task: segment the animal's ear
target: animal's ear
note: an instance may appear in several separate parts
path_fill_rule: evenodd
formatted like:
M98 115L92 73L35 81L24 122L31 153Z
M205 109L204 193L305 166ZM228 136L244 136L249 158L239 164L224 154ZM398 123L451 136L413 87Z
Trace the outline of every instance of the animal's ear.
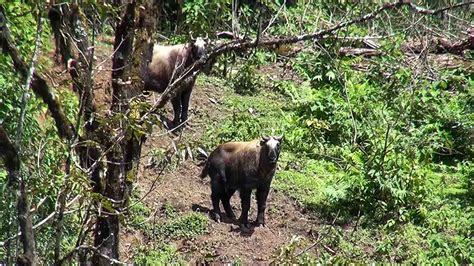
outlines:
M270 138L271 137L266 136L262 136L261 139L262 142L266 143Z

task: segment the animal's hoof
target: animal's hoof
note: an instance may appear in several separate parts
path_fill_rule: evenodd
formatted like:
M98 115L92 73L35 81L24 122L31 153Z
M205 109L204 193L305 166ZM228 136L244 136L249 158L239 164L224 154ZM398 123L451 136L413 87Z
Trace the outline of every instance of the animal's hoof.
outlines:
M248 224L240 224L240 230L245 233L251 232L250 231L250 225Z
M169 130L171 130L175 128L175 123L171 121L167 121L165 124L166 128Z
M230 212L226 211L226 214L227 218L232 219L230 220L235 220L236 218L235 214L232 212Z
M265 227L265 223L263 222L257 222L259 221L255 222L255 226L260 227Z
M215 212L212 211L211 213L211 217L215 222L219 223L221 222L221 218L219 214Z

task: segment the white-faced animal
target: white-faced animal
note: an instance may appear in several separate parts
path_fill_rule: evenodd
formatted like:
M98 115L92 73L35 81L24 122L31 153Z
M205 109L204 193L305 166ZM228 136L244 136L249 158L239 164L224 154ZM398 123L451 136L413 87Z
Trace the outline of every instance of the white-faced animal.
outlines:
M150 64L148 65L144 79L145 83L145 90L155 91L161 93L166 89L173 77L177 77L186 69L202 57L206 55L206 38L204 39L199 37L191 40L189 43L169 46L156 44L154 45ZM177 94L174 98L171 99L174 113L174 118L171 125L168 125L169 128L184 124L188 118L188 111L191 93L194 86L195 80L192 80L182 92Z
M220 200L228 217L234 220L235 216L230 205L230 199L237 189L240 192L242 212L239 220L242 231L245 231L249 229L248 215L252 190L256 189L258 211L256 225L264 225L265 221L265 213L267 197L269 192L271 183L276 170L277 163L280 153L282 140L282 136L271 136L247 142L230 142L220 145L210 154L202 171L201 176L203 178L208 175L211 177L211 197L213 208L211 215L213 219L219 222L221 217L220 205Z

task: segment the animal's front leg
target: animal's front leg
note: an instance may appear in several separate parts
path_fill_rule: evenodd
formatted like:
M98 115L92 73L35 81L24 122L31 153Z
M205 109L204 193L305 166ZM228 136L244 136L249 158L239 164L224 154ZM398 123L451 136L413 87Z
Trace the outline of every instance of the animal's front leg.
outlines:
M180 124L181 110L181 95L177 95L176 97L171 100L173 108L174 116L172 123L169 125L168 126L169 129L176 127Z
M250 207L251 193L251 189L241 189L240 192L241 202L242 212L240 218L239 217L240 225L242 231L247 231L249 228L248 218L248 214Z
M188 88L183 91L181 97L181 108L182 106L181 113L181 123L185 124L188 118L188 113L190 98L193 84L191 84Z
M265 223L265 215L266 203L269 191L269 187L266 187L262 188L258 188L257 191L257 201L258 209L257 220L256 222L257 226L264 225Z

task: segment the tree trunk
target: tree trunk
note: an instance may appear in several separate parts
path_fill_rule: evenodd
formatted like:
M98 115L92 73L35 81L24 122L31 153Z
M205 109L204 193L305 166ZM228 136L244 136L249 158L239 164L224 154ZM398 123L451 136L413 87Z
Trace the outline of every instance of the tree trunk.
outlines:
M126 200L128 192L127 183L127 174L131 168L130 163L135 148L139 150L140 146L132 145L132 149L127 149L128 143L133 142L133 134L124 134L127 136L132 135L125 138L109 152L106 156L108 162L105 186L103 194L106 198L113 200L113 210L107 209L103 209L100 216L98 217L94 235L94 245L98 248L100 253L114 259L119 259L119 241L120 223L118 215L122 209ZM139 93L131 89L124 80L128 79L128 69L124 64L130 60L130 55L132 54L135 24L135 9L136 3L133 2L127 5L125 13L121 20L117 24L115 32L114 54L112 66L112 77L113 99L111 108L114 113L126 113L128 109L128 100ZM109 261L95 253L92 260L94 265L108 265ZM127 121L123 121L121 125L124 130L129 127L126 126Z
M19 191L17 202L17 212L21 235L20 236L20 240L23 246L23 253L17 256L17 265L35 265L35 244L32 221L31 218L29 204L27 197L25 183L23 179L20 175L20 161L16 148L10 140L5 130L0 125L0 154L1 155L8 173L10 189Z

